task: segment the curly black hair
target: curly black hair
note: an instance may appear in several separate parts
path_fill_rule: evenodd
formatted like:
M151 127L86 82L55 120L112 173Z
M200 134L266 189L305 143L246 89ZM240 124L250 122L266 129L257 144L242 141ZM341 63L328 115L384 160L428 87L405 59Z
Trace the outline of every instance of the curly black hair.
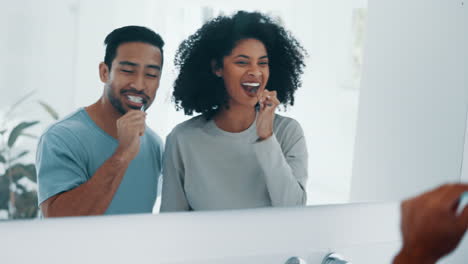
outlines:
M277 92L278 100L285 106L294 104L294 93L301 84L301 76L305 66L304 59L307 53L297 40L290 33L268 16L258 12L251 12L239 11L231 17L219 16L206 23L195 33L182 42L177 51L175 59L175 66L180 71L174 83L173 99L177 110L183 109L186 115L191 115L195 112L204 114L207 119L211 119L222 107L228 106L229 97L222 78L217 77L213 72L211 62L215 61L217 67L222 67L224 57L229 55L240 40L251 38L261 41L265 46L268 54L270 75L266 89Z

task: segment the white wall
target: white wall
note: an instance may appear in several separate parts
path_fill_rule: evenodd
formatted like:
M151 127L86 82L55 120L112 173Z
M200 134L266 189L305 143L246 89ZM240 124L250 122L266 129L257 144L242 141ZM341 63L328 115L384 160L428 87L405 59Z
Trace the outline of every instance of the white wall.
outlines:
M461 173L461 181L464 182L468 182L468 140L468 113L467 115L467 120L465 121L466 125L465 132L464 140L465 140L464 144L463 153L463 157Z
M37 1L25 0L10 2L3 1L0 10L0 55L2 59L0 65L0 126L11 128L23 121L41 120L42 123L27 132L38 135L53 120L39 105L38 100L42 100L50 104L61 114L67 113L74 102L73 96L75 60L76 38L76 16L74 16L73 7L77 4L76 0L55 1L51 0ZM16 143L13 155L17 154L25 149L30 150L30 154L22 160L30 162L34 159L37 140L21 137ZM10 113L9 117L4 116L18 100L33 91L30 97ZM4 168L0 165L0 174L3 174Z
M461 1L415 0L411 1L397 0L374 0L369 3L369 21L367 45L364 61L364 72L360 97L351 198L355 201L379 201L398 200L447 182L460 181L466 118L468 107L468 24L468 9Z

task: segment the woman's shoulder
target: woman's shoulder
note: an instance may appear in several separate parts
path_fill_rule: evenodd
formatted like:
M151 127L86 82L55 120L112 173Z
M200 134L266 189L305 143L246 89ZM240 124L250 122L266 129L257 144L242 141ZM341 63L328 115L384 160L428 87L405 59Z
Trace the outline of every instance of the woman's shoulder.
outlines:
M279 128L294 128L301 127L299 122L293 118L277 114L275 114L274 125L274 127Z
M303 131L301 126L299 122L293 118L276 114L275 113L274 126L274 130L276 135L281 137L283 136L287 136L287 137L295 135L303 135Z
M199 130L208 122L204 116L203 115L200 115L193 117L181 123L180 123L173 128L170 134L170 136L175 137L183 136L188 134L192 134L198 130Z

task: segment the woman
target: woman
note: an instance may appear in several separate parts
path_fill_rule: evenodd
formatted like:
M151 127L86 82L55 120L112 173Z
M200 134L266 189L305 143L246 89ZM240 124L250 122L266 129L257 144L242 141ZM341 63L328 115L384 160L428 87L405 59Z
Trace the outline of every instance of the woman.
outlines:
M167 138L163 170L163 183L161 211L209 210L302 205L306 203L307 160L308 156L305 140L301 126L295 120L275 114L278 104L293 105L295 92L300 83L300 76L303 72L305 51L296 39L270 18L260 13L250 13L241 11L230 17L220 16L208 22L180 45L174 61L180 72L174 84L173 97L178 110L182 108L187 116L197 112L202 114L176 126Z

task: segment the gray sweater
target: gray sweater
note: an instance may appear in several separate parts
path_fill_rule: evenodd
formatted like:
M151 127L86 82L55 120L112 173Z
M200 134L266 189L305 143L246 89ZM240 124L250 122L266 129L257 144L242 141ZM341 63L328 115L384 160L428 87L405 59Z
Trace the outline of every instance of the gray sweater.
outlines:
M272 206L288 206L305 205L307 197L305 189L308 176L308 155L303 131L298 122L291 118L275 115L273 136L257 143L256 121L248 129L239 133L232 133L224 131L217 127L213 120L208 121L202 116L195 117L176 126L167 137L163 165L163 181L161 207L160 211L215 210L249 208Z

